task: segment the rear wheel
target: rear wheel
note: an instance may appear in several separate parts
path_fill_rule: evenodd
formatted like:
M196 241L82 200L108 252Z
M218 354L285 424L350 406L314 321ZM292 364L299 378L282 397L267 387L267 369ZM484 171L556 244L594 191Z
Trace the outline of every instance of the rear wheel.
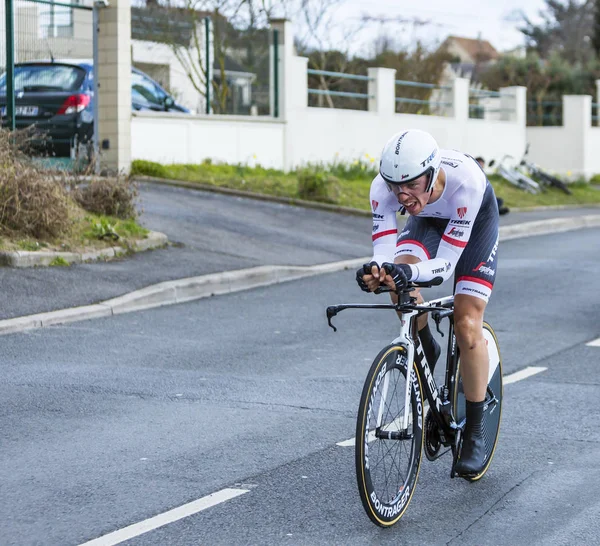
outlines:
M542 177L548 184L557 188L561 190L570 196L573 192L569 189L565 183L555 177L542 172Z
M355 453L357 481L361 500L366 513L374 523L383 527L390 527L402 517L413 495L420 469L423 440L423 403L422 388L415 364L411 362L410 395L408 409L404 407L405 402L407 367L407 352L405 346L391 345L382 350L373 362L366 379L359 406L356 432ZM405 416L407 414L407 428L403 429Z
M489 357L488 387L486 397L487 404L484 408L484 425L483 429L486 449L486 461L483 471L475 476L464 476L469 481L477 481L487 472L495 451L498 439L501 415L503 395L502 366L497 338L491 326L484 322L483 330ZM460 377L460 358L459 360L455 380L455 390L453 398L453 410L456 421L460 423L466 416L466 402L464 394L462 381Z

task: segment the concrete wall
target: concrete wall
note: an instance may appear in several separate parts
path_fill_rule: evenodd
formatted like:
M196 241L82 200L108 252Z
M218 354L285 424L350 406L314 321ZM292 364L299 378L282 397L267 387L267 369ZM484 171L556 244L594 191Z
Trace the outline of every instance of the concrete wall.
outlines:
M327 163L335 161L350 162L368 157L377 162L382 148L391 135L405 128L419 128L431 132L442 147L457 148L473 155L483 155L486 159L507 153L520 157L525 147L525 88L508 88L507 93L513 97L512 112L505 121L476 120L468 118L469 82L463 79L455 80L452 92L453 108L449 117L401 114L395 114L395 70L381 68L369 69L369 94L373 96L368 105L369 111L357 111L308 107L307 76L307 59L294 56L292 28L288 21L274 21L273 26L279 30L280 41L279 76L279 107L280 117L184 116L137 114L132 118L132 158L165 162L199 162L207 158L234 163L244 163L255 160L262 165L287 170L312 162Z
M171 163L199 163L208 158L218 161L235 164L239 163L253 165L260 164L264 166L281 169L284 161L284 137L285 123L269 117L259 118L244 116L193 116L182 114L139 112L133 115L131 128L132 158L149 160L166 164Z
M596 174L600 174L600 128L595 127L590 129L588 136L588 144L586 148L586 176L590 177Z
M600 128L592 127L591 110L592 96L565 95L563 99L563 126L555 127L527 127L527 140L530 145L530 159L546 170L572 178L587 177L600 173Z
M177 116L150 114L135 115L132 120L132 158L169 162L199 162L207 158L230 163L259 163L266 166L288 170L307 163L352 162L356 160L377 161L382 147L392 134L406 128L418 128L431 132L443 148L453 148L499 161L506 154L520 160L528 142L530 146L529 158L545 169L563 175L588 177L600 172L600 128L591 127L591 96L563 96L563 111L564 127L526 127L526 88L516 87L501 89L501 98L491 101L498 112L484 120L469 119L469 80L457 78L446 96L452 103L447 116L395 114L396 72L385 68L369 68L368 112L308 107L307 72L307 59L294 56L292 25L287 21L281 20L271 23L279 31L279 117L191 116ZM596 101L600 103L600 82Z

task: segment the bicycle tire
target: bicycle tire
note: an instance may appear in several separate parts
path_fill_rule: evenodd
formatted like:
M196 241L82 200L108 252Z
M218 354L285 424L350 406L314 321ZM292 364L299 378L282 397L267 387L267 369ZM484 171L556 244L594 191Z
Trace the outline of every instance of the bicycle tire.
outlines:
M484 468L481 473L475 476L463 476L469 481L473 482L482 478L489 468L494 455L498 440L502 410L503 392L502 364L498 342L492 327L484 321L483 328L489 357L490 367L488 378L488 384L498 401L497 405L488 405L484 410L484 434L487 457ZM455 374L455 385L452 410L457 422L462 421L465 417L465 400L460 373L460 357Z
M566 184L557 178L542 172L540 172L540 177L544 179L548 184L561 190L568 195L572 195L572 191L568 188Z
M410 398L410 409L408 429L413 433L410 439L389 439L382 436L376 438L378 414L381 414L379 431L385 433L397 430L402 415L393 413L404 405L407 363L407 349L401 345L388 345L377 355L367 375L361 397L358 412L355 441L355 457L357 482L361 500L366 513L373 522L382 527L390 527L400 519L406 510L413 496L418 478L422 458L424 433L423 392L420 378L417 372L416 363L412 363ZM390 487L386 479L383 488L379 482L380 474L387 471L386 464L377 460L377 455L391 455L390 472L397 475L396 482ZM401 475L402 455L406 455L407 465L405 475ZM381 394L385 395L383 414L380 408ZM396 393L399 399L395 404L391 399ZM402 380L399 389L394 379Z

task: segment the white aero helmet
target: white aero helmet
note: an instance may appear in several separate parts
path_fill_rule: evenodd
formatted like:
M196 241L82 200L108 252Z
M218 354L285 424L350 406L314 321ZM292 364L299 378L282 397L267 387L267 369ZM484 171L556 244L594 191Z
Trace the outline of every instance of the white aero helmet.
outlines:
M380 174L388 184L402 184L410 182L425 174L430 174L426 190L430 192L439 172L441 161L441 156L438 144L430 134L422 130L413 129L397 133L387 142L383 149L380 162Z

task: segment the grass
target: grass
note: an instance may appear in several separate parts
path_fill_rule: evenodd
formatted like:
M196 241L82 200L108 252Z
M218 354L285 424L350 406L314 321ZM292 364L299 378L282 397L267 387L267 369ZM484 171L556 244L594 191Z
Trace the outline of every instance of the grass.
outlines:
M295 199L299 198L298 171L286 173L273 169L255 168L205 162L201 164L179 164L163 165L147 161L135 160L132 166L132 174L143 175L191 182ZM367 157L347 165L338 163L309 165L308 169L318 173L327 172L340 181L334 193L333 203L341 206L370 211L369 198L370 183L377 172L375 158ZM584 181L568 185L574 195L567 195L555 188L549 188L539 195L532 195L517 188L495 175L491 175L490 180L498 197L504 198L506 206L524 208L555 205L593 204L600 203L600 191Z
M97 215L79 210L73 213L74 219L70 232L56 239L37 240L32 238L13 240L7 236L0 238L0 250L7 251L21 250L34 251L85 252L113 246L129 247L134 241L143 238L148 234L148 230L139 225L134 219L120 219L108 216ZM118 237L106 236L110 233L115 233ZM66 265L54 262L50 265Z
M71 264L61 256L57 256L50 262L49 266L63 267L67 267Z

